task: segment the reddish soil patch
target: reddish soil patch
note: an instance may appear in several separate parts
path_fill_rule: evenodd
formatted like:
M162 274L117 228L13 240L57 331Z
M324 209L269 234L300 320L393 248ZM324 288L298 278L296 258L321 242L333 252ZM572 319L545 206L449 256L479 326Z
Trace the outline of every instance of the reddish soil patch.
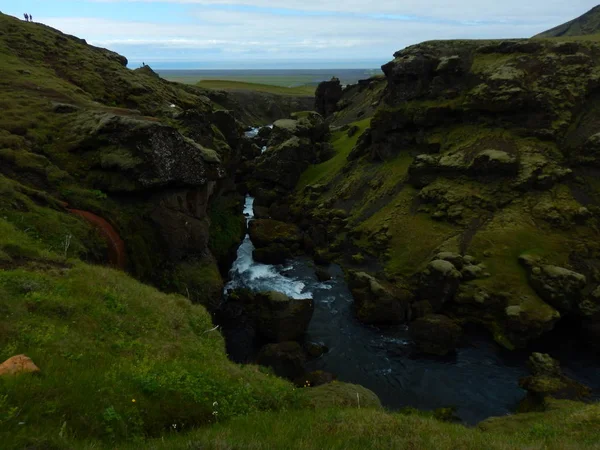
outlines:
M73 209L68 209L68 211L85 219L97 228L102 236L108 244L108 251L109 263L114 266L124 270L126 265L126 259L125 244L117 232L111 224L104 219L90 212Z

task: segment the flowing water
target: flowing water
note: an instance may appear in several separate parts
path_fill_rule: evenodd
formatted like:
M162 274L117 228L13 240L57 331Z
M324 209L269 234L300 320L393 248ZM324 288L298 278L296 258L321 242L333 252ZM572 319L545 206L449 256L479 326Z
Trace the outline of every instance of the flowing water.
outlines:
M352 297L339 266L331 265L328 269L333 278L327 282L319 282L316 277L313 262L307 258L296 258L283 265L275 266L255 262L252 257L253 245L247 234L230 272L230 280L225 289L225 293L234 288L248 288L255 291L276 290L296 299L313 298L315 303L315 311L307 332L307 340L323 342L330 351L307 365L309 371L318 369L334 373L342 381L360 384L376 392L386 407L393 409L410 406L422 409L431 409L450 406L455 407L457 415L466 423L473 424L491 416L503 415L512 412L525 393L518 385L519 378L528 374L526 362L529 352L508 352L501 349L484 334L470 333L464 341L469 344L458 349L455 356L448 358L411 358L411 343L405 326L380 328L363 325L356 320L352 311ZM600 389L600 362L598 356L578 350L576 344L561 340L548 347L534 349L548 352L560 360L566 374L590 386L597 393ZM253 219L253 197L246 197L244 212L248 222Z

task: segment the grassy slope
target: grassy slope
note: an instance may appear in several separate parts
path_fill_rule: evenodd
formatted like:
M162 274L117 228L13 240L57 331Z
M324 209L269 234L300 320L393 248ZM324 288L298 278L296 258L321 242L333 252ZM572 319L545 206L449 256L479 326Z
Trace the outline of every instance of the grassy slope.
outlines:
M27 445L40 445L61 436L79 440L100 438L108 442L139 439L160 434L171 428L186 429L214 422L213 410L223 419L253 411L289 408L299 404L297 393L289 382L272 377L253 366L238 366L227 360L223 338L213 327L211 317L202 306L194 305L181 296L163 294L117 271L66 259L44 249L46 243L32 239L0 218L0 252L4 261L0 274L0 360L24 352L42 369L41 376L0 377L0 440L5 448L21 448Z
M197 86L208 89L223 90L230 90L234 91L239 90L245 90L269 93L281 95L298 96L310 96L314 95L316 87L312 86L305 86L289 87L239 81L231 80L202 80L196 84Z

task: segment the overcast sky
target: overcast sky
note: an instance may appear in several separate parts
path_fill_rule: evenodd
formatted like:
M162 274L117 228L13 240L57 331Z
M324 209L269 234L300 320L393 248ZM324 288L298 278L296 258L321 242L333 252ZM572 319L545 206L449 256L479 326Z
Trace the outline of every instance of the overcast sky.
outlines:
M528 37L581 15L596 5L596 0L299 0L276 1L266 0L0 0L0 11L22 18L24 12L32 13L35 20L86 39L89 43L114 50L126 56L134 66L143 61L157 68L287 68L376 67L390 60L394 52L409 45L432 39Z

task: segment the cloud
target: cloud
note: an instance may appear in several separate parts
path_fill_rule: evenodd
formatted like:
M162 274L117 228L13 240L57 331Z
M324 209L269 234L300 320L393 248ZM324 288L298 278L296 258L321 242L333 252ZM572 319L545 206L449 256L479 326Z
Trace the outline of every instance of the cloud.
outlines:
M378 60L383 63L389 60L394 52L409 45L427 40L526 37L556 25L584 11L586 0L580 0L579 10L573 2L532 0L528 3L514 0L506 0L502 2L462 0L451 2L436 0L409 1L382 0L369 5L366 1L350 0L341 1L289 0L284 11L271 0L160 0L184 5L182 23L162 23L158 20L132 21L82 17L41 18L44 23L88 40L92 44L113 49L136 61L182 61L254 59L276 60L281 59L358 60ZM93 0L97 5L100 1L109 7L121 2L145 2L144 8L152 8L153 0ZM551 11L540 15L539 11Z
M126 2L133 3L168 3L209 6L222 5L241 5L266 9L285 9L301 11L322 12L355 13L366 15L377 14L401 15L409 17L425 17L441 19L476 21L509 21L520 20L545 22L554 19L565 21L583 13L596 5L596 0L530 0L526 2L522 0L452 0L380 0L371 2L362 0L287 0L282 8L281 1L267 0L92 0L97 2L112 3Z

